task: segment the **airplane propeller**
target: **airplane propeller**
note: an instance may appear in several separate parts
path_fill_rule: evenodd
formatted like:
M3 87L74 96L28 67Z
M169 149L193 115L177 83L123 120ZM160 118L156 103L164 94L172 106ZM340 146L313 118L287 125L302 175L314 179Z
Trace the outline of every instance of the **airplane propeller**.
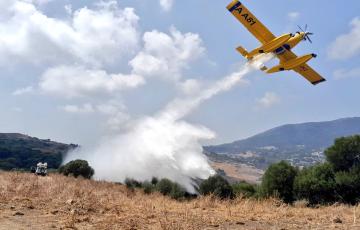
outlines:
M308 27L307 23L305 26L305 30L303 30L298 24L298 27L301 31L305 33L304 38L305 42L307 39L311 44L312 42L312 40L310 38L311 35L314 35L314 33L307 31Z

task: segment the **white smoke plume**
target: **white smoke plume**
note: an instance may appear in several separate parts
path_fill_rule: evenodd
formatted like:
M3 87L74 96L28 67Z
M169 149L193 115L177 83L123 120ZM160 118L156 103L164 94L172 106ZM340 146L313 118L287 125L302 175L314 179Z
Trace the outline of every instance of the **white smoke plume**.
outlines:
M165 108L155 115L151 117L146 117L132 123L131 127L127 132L114 136L105 138L95 149L91 150L84 148L68 155L69 157L65 162L79 158L88 160L95 170L97 179L113 181L124 181L127 177L142 181L149 180L153 177L166 178L177 182L184 187L190 192L195 193L193 178L198 178L205 179L215 173L203 153L201 141L214 138L216 134L205 127L188 123L182 120L203 102L222 92L229 90L236 85L243 82L243 77L253 69L259 68L262 63L272 57L265 55L249 64L243 65L240 70L216 82L209 87L201 91L196 95L188 96L184 98L178 98L169 103Z

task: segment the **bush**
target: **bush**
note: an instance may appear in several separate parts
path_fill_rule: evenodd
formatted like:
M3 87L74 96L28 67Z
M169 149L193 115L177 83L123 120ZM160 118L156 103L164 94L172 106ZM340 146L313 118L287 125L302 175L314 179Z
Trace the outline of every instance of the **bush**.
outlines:
M0 160L0 169L4 170L8 170L9 171L15 168L16 168L16 164L13 163L9 161L5 160Z
M157 192L158 190L161 194L165 195L169 195L171 193L173 185L173 182L168 179L163 179L159 181L156 186Z
M151 183L147 181L143 183L142 182L142 187L145 194L150 194L154 192L155 188L155 186Z
M141 188L144 192L146 194L150 194L156 191L160 192L162 195L172 197L170 198L179 200L185 198L190 198L194 197L191 194L187 193L185 189L178 184L169 180L170 179L163 179L159 181L156 177L152 178L151 182L147 181L146 181L142 183L133 179L126 178L124 182L127 188L132 190L133 191L137 188Z
M329 204L333 203L336 199L335 192L336 185L335 180L335 175L333 169L330 164L327 163L315 166L310 168L302 170L295 179L294 188L297 198L304 199L308 200L310 205L319 204Z
M140 188L142 187L142 183L137 181L138 180L127 178L126 178L124 182L127 188L129 189Z
M354 205L360 201L360 167L354 167L348 172L338 172L335 174L336 188L337 194L340 201L345 203L352 204Z
M70 175L74 176L75 177L81 176L87 179L91 179L94 174L94 169L90 166L89 165L87 161L83 160L73 160L75 161L71 161L65 165L61 166L59 169L59 173L60 173L67 176Z
M348 171L355 166L360 166L360 135L345 137L339 138L335 140L335 144L326 150L325 153L327 160L332 166L336 172L341 171Z
M285 161L278 162L280 163L270 165L270 166L266 171L263 177L261 187L261 191L265 197L272 196L277 196L285 202L287 203L291 203L294 201L294 197L293 186L294 180L298 172L296 168L295 168Z
M176 199L179 200L185 198L189 195L183 187L182 187L177 183L173 182L168 179L161 179L156 185L156 190L158 191L162 194L166 196L170 196L172 199Z
M200 194L204 195L208 195L212 194L222 199L230 198L230 199L234 198L234 193L232 188L228 182L222 177L218 175L210 177L208 179L203 181L200 185L199 190Z
M242 196L246 198L249 198L254 196L256 192L256 190L255 185L250 184L246 182L240 182L232 185L233 190L235 194L237 197Z
M179 200L184 198L186 196L186 192L179 184L175 183L173 183L172 188L170 193L170 197L173 199Z
M158 181L159 182L158 178L154 177L153 177L151 181L151 182L153 185L157 185Z

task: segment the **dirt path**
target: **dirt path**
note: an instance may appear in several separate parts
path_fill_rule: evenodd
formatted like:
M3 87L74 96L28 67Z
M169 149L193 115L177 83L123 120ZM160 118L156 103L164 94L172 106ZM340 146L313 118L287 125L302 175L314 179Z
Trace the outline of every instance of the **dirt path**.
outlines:
M59 229L59 220L53 215L46 212L46 211L34 209L33 207L23 207L8 205L2 205L0 212L0 230L18 229L22 229L26 230L31 229L37 230L44 229Z

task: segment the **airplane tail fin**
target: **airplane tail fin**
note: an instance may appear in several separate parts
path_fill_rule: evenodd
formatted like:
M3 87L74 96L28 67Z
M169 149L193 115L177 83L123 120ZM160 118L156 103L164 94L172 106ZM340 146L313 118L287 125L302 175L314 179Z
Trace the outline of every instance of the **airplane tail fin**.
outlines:
M248 59L248 57L247 57L249 53L248 52L246 49L241 46L239 46L239 47L235 49L243 56Z

